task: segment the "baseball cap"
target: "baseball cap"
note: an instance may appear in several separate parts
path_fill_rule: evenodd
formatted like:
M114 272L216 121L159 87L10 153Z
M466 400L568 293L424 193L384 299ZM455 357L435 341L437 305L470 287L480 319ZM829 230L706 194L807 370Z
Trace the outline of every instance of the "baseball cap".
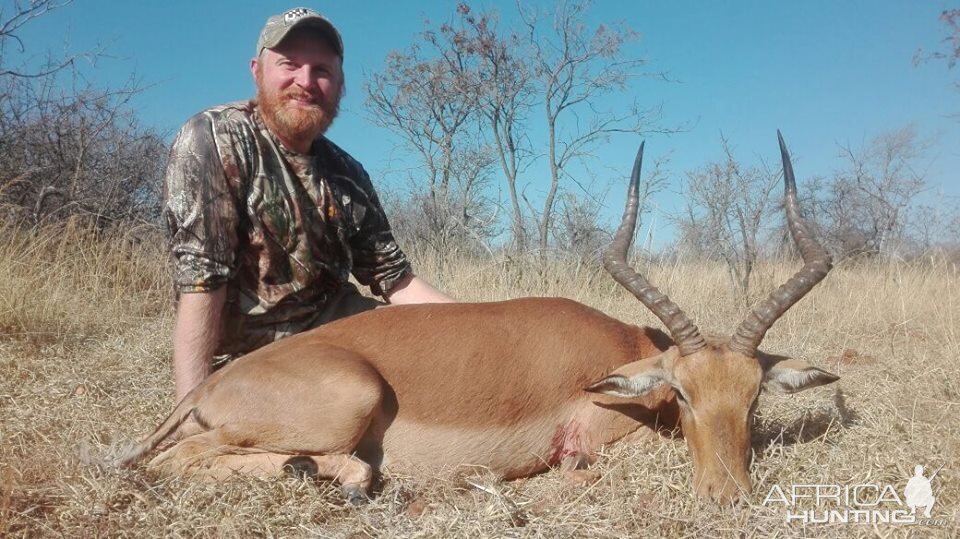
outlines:
M340 34L329 20L317 12L307 8L297 7L268 18L260 34L257 44L256 54L258 57L264 48L275 48L294 28L314 28L326 40L333 50L343 60L343 44Z

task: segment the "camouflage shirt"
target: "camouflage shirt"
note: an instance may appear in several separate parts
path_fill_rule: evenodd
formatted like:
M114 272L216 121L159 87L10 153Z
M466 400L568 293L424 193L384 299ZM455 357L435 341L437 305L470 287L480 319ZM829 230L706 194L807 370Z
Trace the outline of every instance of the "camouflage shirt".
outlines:
M370 286L374 293L382 296L412 269L396 242L368 175L359 163L324 137L315 140L309 154L299 154L283 146L266 127L254 103L238 102L209 109L191 118L176 136L165 178L165 222L172 237L171 250L174 261L174 282L178 293L209 291L227 285L227 297L221 353L252 347L241 342L256 334L255 341L269 340L306 329L329 298L347 283L351 272L361 284Z

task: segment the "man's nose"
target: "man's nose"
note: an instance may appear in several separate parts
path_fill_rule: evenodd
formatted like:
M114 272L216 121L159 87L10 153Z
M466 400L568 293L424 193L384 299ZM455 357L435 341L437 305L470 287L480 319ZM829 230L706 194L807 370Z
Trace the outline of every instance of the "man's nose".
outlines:
M305 89L310 89L316 85L309 65L304 65L297 70L294 76L294 80L297 85Z

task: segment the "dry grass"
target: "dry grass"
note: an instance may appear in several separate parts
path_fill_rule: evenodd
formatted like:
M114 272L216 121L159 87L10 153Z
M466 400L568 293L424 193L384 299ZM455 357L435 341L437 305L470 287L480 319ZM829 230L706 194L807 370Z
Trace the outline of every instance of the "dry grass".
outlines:
M765 349L792 353L841 374L842 381L795 397L763 397L755 434L754 492L751 505L723 509L694 500L690 484L691 469L684 442L657 438L605 448L596 467L602 478L590 486L569 485L552 472L531 479L502 483L481 479L477 486L388 476L371 504L358 508L346 506L333 486L293 480L262 481L239 479L215 485L150 477L141 469L104 472L83 463L85 454L149 431L172 407L168 339L171 323L161 243L120 237L96 238L76 225L32 234L3 229L0 243L0 536L423 537L752 537L957 536L960 513L960 371L955 364L960 353L960 281L957 268L938 262L841 267L775 326L765 342ZM783 508L760 505L771 485L893 483L900 492L916 463L943 467L933 485L938 498L934 513L946 526L786 525ZM420 272L463 300L490 300L525 295L560 295L586 302L626 321L654 325L654 318L595 268L560 260L537 272L520 260L421 261ZM744 314L729 293L722 268L680 261L645 271L709 332L729 332ZM756 288L764 293L797 268L779 263L761 268Z

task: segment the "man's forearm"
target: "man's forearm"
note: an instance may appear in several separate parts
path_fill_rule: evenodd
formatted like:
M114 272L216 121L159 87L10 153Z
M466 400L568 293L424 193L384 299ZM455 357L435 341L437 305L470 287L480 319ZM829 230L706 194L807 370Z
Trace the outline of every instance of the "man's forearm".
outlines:
M410 275L397 284L396 286L386 297L389 303L394 304L429 303L449 303L456 302L456 300L438 290L426 281L414 275Z
M173 358L176 398L178 402L210 374L212 359L220 339L221 317L226 296L226 287L211 292L182 294L179 303L173 337Z

